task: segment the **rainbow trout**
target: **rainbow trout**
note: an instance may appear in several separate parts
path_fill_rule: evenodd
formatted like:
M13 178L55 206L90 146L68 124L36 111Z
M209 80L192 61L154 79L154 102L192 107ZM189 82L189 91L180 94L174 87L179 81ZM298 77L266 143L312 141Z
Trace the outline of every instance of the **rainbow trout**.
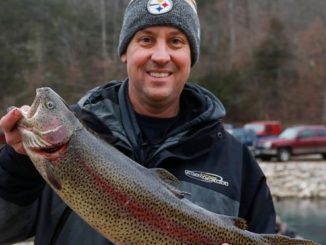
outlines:
M66 203L73 210L90 225L105 237L117 245L173 244L202 245L218 245L224 242L234 245L318 245L314 241L290 239L284 236L263 234L256 234L245 230L245 222L239 218L219 215L201 208L184 198L185 193L177 189L174 184L177 180L172 174L162 169L147 169L130 159L89 130L83 125L65 103L62 98L49 88L38 88L36 94L35 100L27 110L22 109L23 117L17 125L22 136L24 146L28 155L43 178Z

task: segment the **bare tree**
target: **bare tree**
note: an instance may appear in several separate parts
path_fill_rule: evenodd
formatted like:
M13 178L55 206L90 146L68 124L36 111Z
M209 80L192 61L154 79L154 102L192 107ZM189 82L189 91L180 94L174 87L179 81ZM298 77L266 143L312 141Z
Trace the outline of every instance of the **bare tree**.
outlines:
M100 4L101 27L102 47L102 56L104 59L108 58L107 47L107 40L106 23L106 7L105 0L99 0Z
M228 1L229 25L229 36L230 40L229 47L229 69L232 69L234 61L233 62L235 50L236 49L235 44L236 46L235 40L236 42L235 37L236 33L235 32L235 23L234 19L235 17L235 13L234 0L230 0Z

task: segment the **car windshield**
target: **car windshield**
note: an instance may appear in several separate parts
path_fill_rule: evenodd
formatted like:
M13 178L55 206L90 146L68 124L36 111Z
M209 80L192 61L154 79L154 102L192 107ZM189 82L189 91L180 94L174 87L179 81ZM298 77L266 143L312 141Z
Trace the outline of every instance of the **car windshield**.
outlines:
M287 128L289 129L285 129L279 136L279 138L286 139L294 139L297 135L298 131L297 128Z

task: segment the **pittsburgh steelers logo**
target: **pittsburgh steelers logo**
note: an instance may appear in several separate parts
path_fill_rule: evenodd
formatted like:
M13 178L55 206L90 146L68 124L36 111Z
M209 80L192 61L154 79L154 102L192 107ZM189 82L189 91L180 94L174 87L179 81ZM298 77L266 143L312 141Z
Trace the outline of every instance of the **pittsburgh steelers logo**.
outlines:
M147 10L148 8L149 13L156 15L163 14L168 12L172 10L173 4L172 0L149 0L147 6Z

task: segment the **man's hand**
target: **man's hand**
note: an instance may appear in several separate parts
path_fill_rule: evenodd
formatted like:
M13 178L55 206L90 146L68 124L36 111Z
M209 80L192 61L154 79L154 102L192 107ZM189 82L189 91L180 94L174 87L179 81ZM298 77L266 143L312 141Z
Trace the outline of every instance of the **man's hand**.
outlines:
M19 108L13 107L0 119L0 128L3 132L4 133L7 144L11 145L17 153L24 154L26 154L24 147L23 148L22 140L17 128L17 123L22 117L22 113L20 109ZM28 106L24 106L25 108Z

